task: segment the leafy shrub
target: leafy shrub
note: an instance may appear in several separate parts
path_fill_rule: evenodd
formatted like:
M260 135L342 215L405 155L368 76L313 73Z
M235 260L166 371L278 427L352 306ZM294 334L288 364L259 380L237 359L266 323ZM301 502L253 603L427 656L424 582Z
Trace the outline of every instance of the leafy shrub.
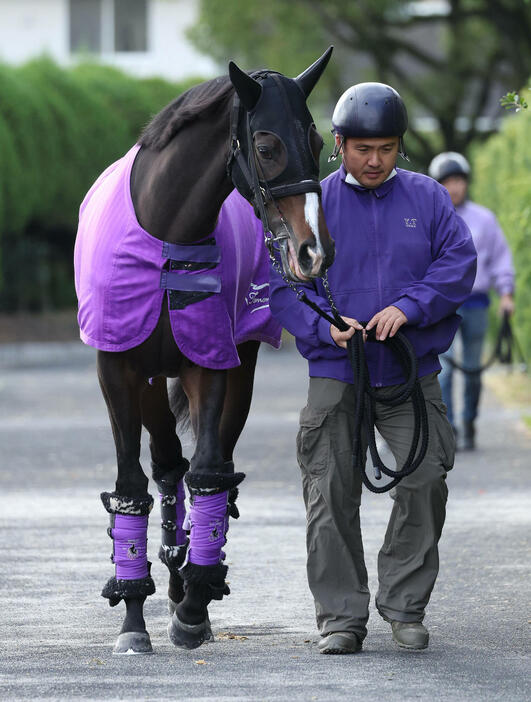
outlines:
M488 207L494 211L510 244L516 270L516 309L513 328L523 348L526 358L531 360L531 157L531 110L522 110L505 120L499 133L489 139L482 147L475 150L472 164L474 176L472 184L472 195L476 201ZM531 95L524 91L524 95L529 102Z
M116 69L92 63L81 64L71 69L63 69L47 58L40 58L17 68L0 63L0 152L3 158L0 173L0 310L39 309L69 305L75 302L72 271L72 256L79 206L87 190L101 172L134 144L146 123L163 107L191 85L191 81L176 84L160 79L135 79ZM32 279L28 285L28 270Z

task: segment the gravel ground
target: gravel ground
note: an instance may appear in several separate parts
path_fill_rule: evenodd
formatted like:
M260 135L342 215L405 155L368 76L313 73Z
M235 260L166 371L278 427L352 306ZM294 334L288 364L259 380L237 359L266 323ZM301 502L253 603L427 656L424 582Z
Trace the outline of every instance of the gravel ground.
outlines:
M0 346L1 527L4 576L1 581L0 698L7 700L278 700L375 700L522 701L531 699L529 652L530 593L529 532L531 517L530 458L531 438L517 427L515 410L505 409L488 394L485 398L478 434L479 451L460 455L448 479L450 491L447 521L441 544L441 571L425 621L431 632L431 648L414 654L394 647L387 624L372 610L363 654L352 656L319 656L312 604L305 577L304 515L294 444L299 409L305 403L306 367L293 349L261 352L251 415L235 455L238 468L247 473L239 502L242 519L231 524L228 547L232 596L210 607L216 642L188 652L173 648L166 636L166 572L156 558L158 539L158 509L154 509L149 532L149 550L158 592L146 602L146 620L156 654L142 657L115 657L111 652L123 618L123 605L111 610L98 593L113 569L108 560L111 546L106 534L107 518L99 500L99 491L112 489L115 477L113 441L96 379L93 351L77 344ZM364 494L362 517L367 563L374 594L377 551L382 542L391 503L387 496ZM143 462L149 466L144 439Z

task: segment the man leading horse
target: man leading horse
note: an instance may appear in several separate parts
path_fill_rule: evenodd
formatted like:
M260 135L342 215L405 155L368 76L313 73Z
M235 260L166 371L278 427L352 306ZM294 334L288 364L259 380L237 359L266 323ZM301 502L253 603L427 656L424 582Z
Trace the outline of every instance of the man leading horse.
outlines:
M301 412L297 448L307 514L307 575L315 603L321 654L358 653L367 632L370 597L360 527L361 475L353 466L352 454L356 384L345 348L352 335L372 332L380 343L402 331L413 347L428 415L429 437L425 459L390 492L394 504L378 562L377 610L391 624L393 641L405 649L424 649L430 636L422 621L439 570L438 543L444 523L447 494L446 475L454 463L455 440L440 396L438 355L449 348L459 323L455 312L471 290L476 268L476 253L466 224L456 215L446 189L427 176L396 168L397 155L406 156L403 137L407 127L407 112L401 96L390 86L379 83L362 83L349 88L338 101L332 119L336 144L333 156L342 155L342 167L322 182L323 211L336 246L336 261L329 271L329 289L349 329L342 332L309 307L303 308L274 267L271 271L271 309L275 317L295 336L298 349L308 361L310 378L307 404ZM406 379L398 360L384 344L368 341L364 347L374 396L376 425L401 467L406 460L414 430L414 408L411 400L390 407L386 401ZM306 296L316 307L333 315L322 280L304 285Z

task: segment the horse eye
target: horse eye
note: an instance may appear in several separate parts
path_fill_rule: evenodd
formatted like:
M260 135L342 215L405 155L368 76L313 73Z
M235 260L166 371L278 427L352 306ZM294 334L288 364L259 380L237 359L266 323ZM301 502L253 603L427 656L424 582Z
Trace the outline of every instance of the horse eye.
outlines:
M272 158L272 151L268 146L262 145L258 145L257 147L257 151L258 151L261 157L268 160Z

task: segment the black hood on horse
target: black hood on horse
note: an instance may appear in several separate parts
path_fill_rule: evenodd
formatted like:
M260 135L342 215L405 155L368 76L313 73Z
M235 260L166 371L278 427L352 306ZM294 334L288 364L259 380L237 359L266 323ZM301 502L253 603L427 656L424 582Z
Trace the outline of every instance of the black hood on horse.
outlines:
M319 170L319 153L322 141L306 103L307 98L327 65L332 52L331 46L318 60L297 78L292 79L273 71L256 71L249 75L241 71L232 61L229 65L229 74L236 91L231 118L231 151L227 167L234 185L243 196L257 208L256 195L253 185L253 169L264 200L311 192L320 193ZM244 156L239 158L240 151Z
M280 251L284 273L293 280L303 280L321 275L331 265L334 258L334 245L327 228L320 201L319 158L323 143L306 104L306 100L328 64L333 49L331 46L322 56L296 78L289 78L275 71L262 70L249 75L233 63L229 62L229 74L191 88L158 114L143 132L140 140L141 150L134 162L131 179L131 192L138 220L154 237L188 243L205 238L215 228L221 206L234 186L253 206L266 234L266 244ZM226 171L224 179L219 169Z

